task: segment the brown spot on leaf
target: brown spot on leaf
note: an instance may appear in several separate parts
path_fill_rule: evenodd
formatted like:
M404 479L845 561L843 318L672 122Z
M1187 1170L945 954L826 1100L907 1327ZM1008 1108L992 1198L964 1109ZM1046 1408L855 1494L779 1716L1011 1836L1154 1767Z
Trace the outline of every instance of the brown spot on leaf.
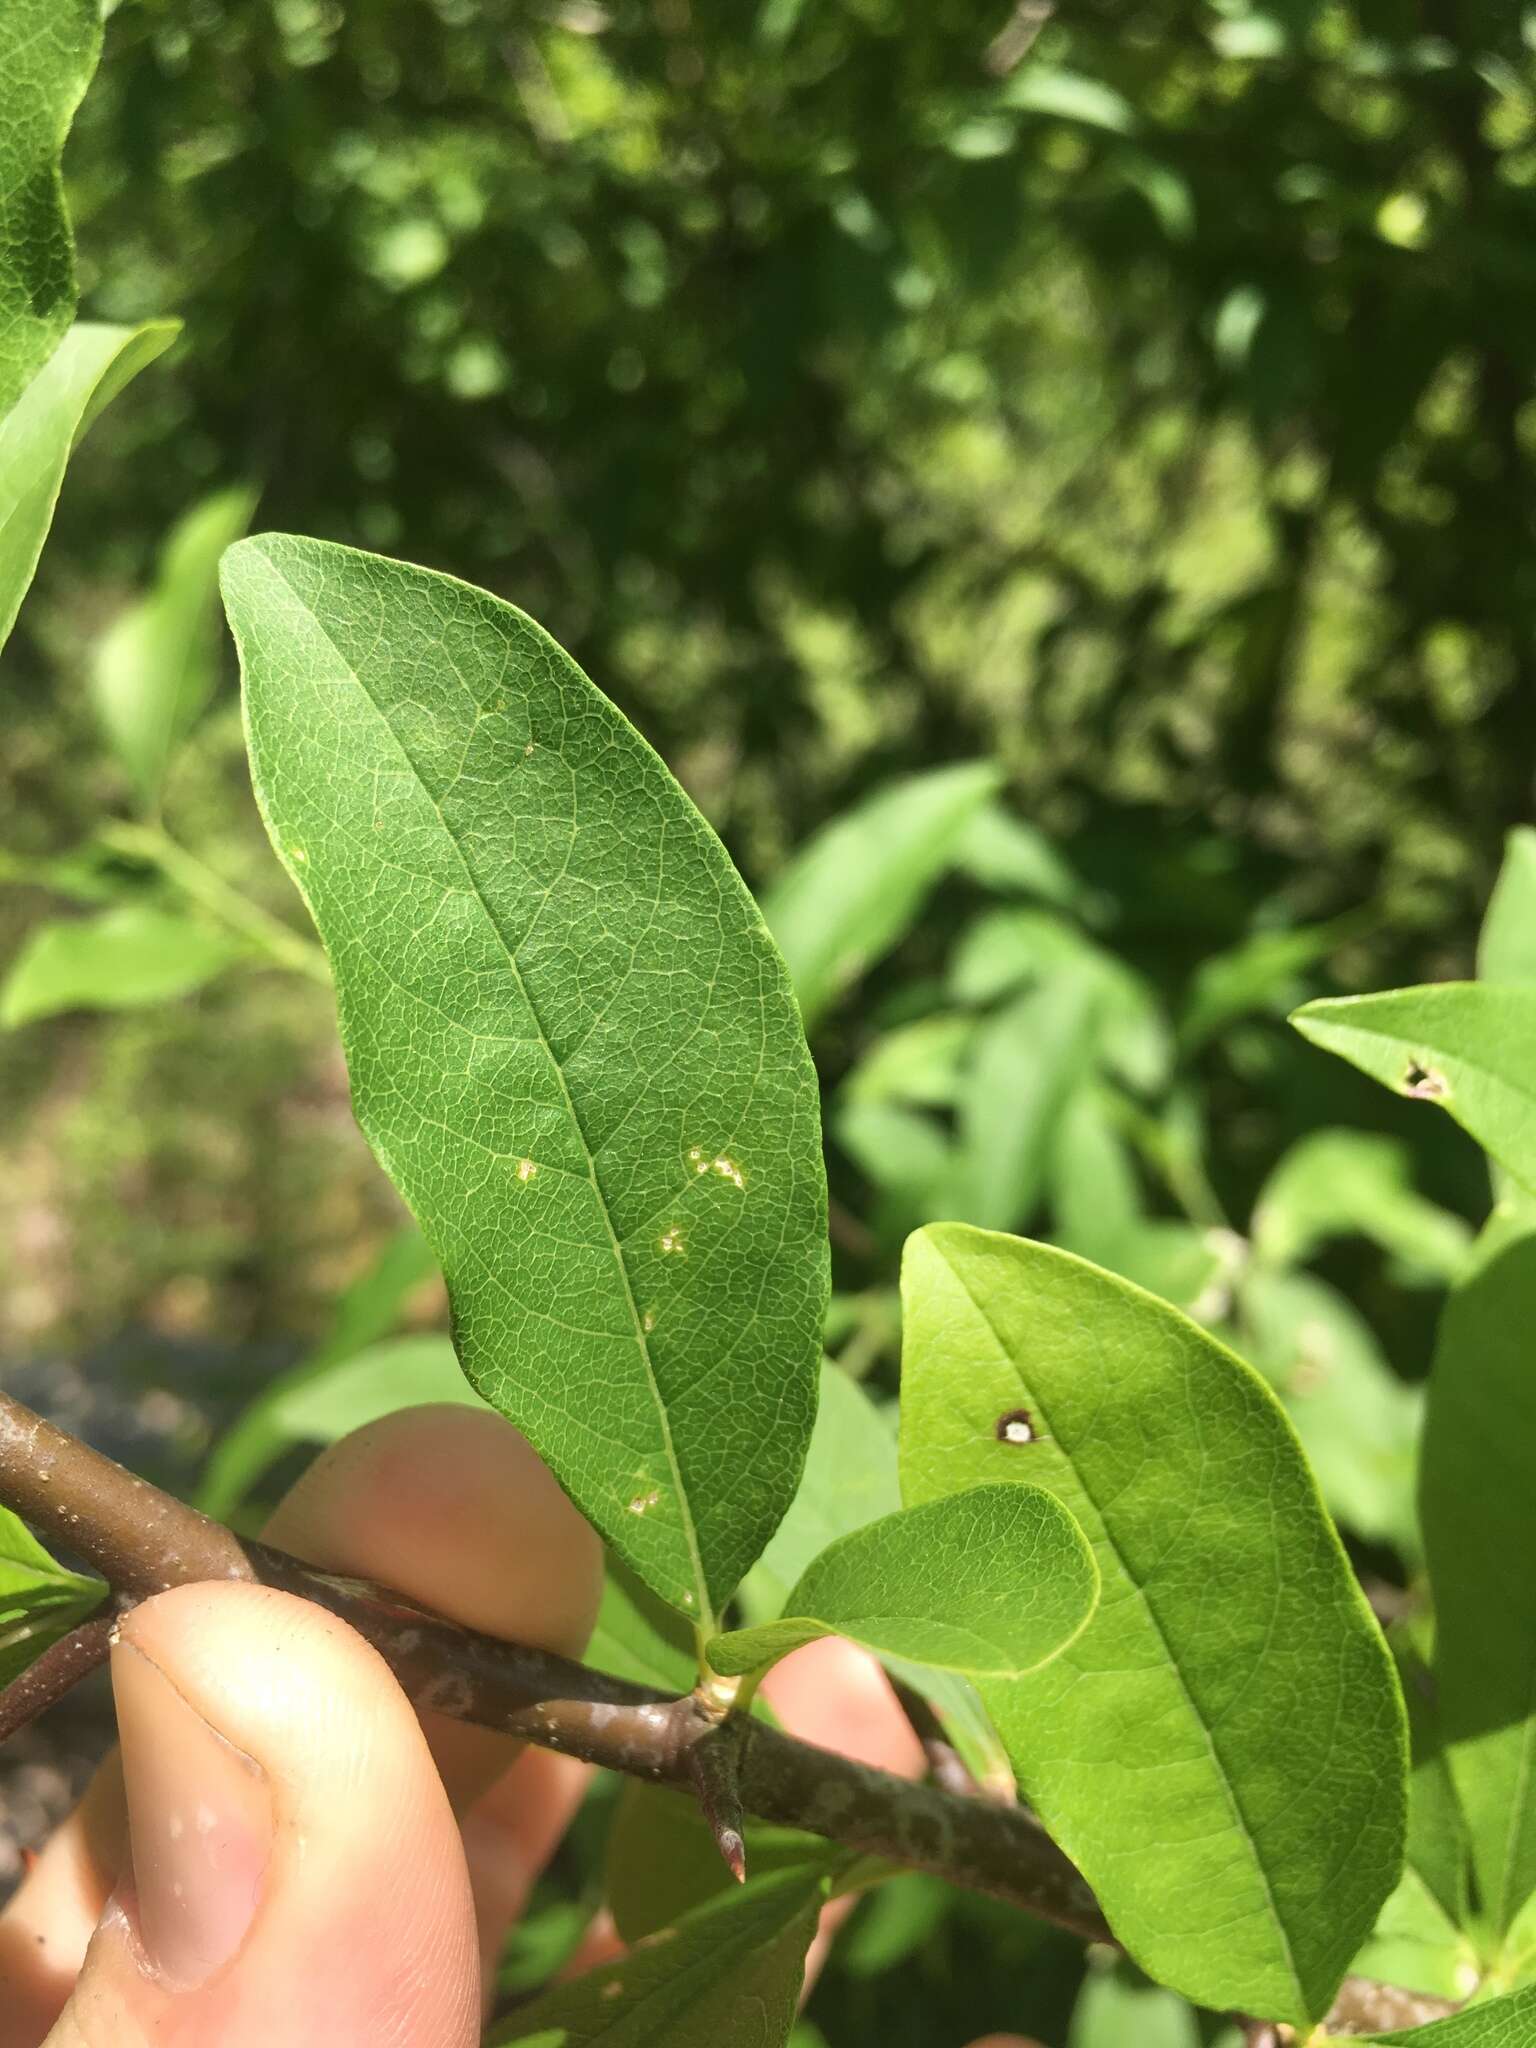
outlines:
M1417 1099L1443 1100L1449 1097L1450 1089L1445 1077L1435 1069L1417 1061L1410 1061L1404 1076L1403 1089L1406 1094Z

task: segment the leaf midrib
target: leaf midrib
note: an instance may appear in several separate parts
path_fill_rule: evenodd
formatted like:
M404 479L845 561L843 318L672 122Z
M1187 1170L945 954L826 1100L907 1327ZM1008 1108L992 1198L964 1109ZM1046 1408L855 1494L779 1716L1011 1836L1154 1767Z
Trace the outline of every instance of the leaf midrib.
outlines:
M1285 1963L1293 1990L1303 2009L1310 2010L1309 2000L1299 1978L1290 1933L1278 1906L1270 1878L1258 1852L1257 1842L1217 1742L1216 1735L1189 1686L1161 1622L1140 1579L1130 1571L1108 1521L1075 1460L1070 1462L1074 1476L1098 1519L1107 1544L1163 1650L1179 1688L1206 1741L1208 1752L1280 1937ZM1018 1377L1018 1368L991 1315L950 1260L941 1250L946 1266L982 1320L1006 1365ZM1026 1388L1050 1436L1050 1419L1033 1380Z
M264 548L259 555L313 624L346 675L368 701L436 815L473 896L501 947L558 1087L586 1163L587 1172L620 1277L638 1351L658 1421L664 1452L678 1502L693 1575L697 1612L693 1618L702 1632L713 1632L715 1623L693 1515L676 1450L670 1420L646 1340L643 1321L597 1168L596 1158L561 1064L549 1040L539 1010L516 957L516 953L431 788L388 715L363 678L342 653L323 622Z

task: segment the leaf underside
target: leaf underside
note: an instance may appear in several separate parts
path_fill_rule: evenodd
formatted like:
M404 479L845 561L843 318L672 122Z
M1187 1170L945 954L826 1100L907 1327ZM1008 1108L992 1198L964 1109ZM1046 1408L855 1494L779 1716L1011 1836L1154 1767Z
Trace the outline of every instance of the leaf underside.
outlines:
M706 1626L770 1536L795 1492L812 1423L828 1268L817 1084L783 965L724 850L649 747L543 631L514 608L449 578L323 543L264 535L225 556L224 597L241 653L255 785L273 843L307 901L333 964L357 1118L444 1265L462 1363L478 1390L522 1429L615 1549L662 1599Z

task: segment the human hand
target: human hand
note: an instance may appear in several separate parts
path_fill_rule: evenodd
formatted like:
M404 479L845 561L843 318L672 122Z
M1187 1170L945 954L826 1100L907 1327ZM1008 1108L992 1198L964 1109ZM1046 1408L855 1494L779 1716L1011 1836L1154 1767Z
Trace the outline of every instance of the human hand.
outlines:
M391 2048L475 2048L493 1960L583 1796L585 1766L435 1714L418 1719L381 1659L350 1629L312 1604L262 1586L222 1584L184 1587L141 1604L123 1621L111 1665L122 1747L36 1863L0 1921L0 2048ZM320 1458L275 1513L267 1534L311 1563L377 1580L469 1626L575 1657L585 1648L602 1591L601 1545L524 1440L498 1417L446 1406L394 1416L359 1432ZM832 1643L788 1659L772 1677L777 1710L794 1732L889 1768L917 1772L922 1754L875 1666L851 1646ZM817 1968L838 1909L831 1908L810 1964ZM1001 2035L974 2048L1020 2048Z

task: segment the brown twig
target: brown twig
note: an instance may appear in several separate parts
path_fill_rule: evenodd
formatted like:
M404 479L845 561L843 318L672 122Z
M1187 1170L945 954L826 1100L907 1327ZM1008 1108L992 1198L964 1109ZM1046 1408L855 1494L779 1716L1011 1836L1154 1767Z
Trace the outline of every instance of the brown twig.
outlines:
M276 1549L244 1539L145 1482L0 1391L0 1501L102 1573L112 1590L114 1612L84 1625L0 1694L0 1733L56 1698L97 1663L116 1618L143 1599L180 1585L225 1580L260 1583L315 1601L347 1622L375 1646L416 1706L494 1729L622 1773L703 1793L702 1775L728 1828L732 1807L982 1892L1093 1942L1115 1939L1086 1881L1042 1828L1020 1807L899 1779L742 1717L722 1725L719 1707L697 1695L670 1697L561 1658L459 1627L374 1584L319 1571ZM1356 1977L1347 1981L1326 2024L1331 2032L1367 2032L1444 2017L1455 2007ZM701 1765L694 1758L729 1733L737 1785L727 1786L720 1752Z
M24 1728L107 1660L116 1615L109 1611L96 1614L44 1650L12 1683L0 1691L0 1744Z

